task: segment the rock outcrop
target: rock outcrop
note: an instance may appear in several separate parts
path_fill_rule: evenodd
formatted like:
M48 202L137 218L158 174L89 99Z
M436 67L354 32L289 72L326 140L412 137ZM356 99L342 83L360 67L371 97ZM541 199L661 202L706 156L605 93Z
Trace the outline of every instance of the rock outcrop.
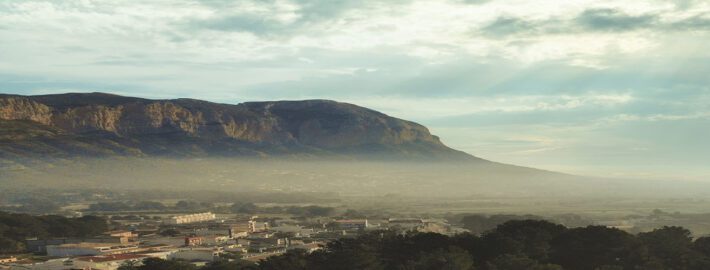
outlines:
M10 96L5 97L0 97L0 120L28 120L47 125L52 124L52 114L51 109L47 106L24 97Z

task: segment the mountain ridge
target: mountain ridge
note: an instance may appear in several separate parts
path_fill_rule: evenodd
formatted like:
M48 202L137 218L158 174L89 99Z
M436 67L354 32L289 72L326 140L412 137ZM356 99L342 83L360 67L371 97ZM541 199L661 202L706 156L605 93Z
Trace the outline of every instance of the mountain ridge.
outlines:
M484 160L446 146L425 127L417 123L392 117L380 112L352 104L326 100L276 101L248 102L237 104L216 103L194 99L147 99L95 92L91 93L72 93L31 96L0 94L0 158L8 159L41 156L57 157L122 155L133 156L278 156L284 155L378 157L437 160Z

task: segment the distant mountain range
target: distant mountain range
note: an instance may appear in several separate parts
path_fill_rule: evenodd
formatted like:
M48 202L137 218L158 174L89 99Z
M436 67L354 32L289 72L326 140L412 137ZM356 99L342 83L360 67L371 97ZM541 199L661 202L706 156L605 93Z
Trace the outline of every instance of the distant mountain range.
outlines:
M260 156L329 156L351 158L381 158L443 160L483 160L446 146L423 125L395 118L373 110L350 104L326 100L250 102L233 105L190 99L155 100L100 93L68 93L66 94L27 96L0 94L0 159L13 160L41 157L56 157L157 156L197 157L206 156Z

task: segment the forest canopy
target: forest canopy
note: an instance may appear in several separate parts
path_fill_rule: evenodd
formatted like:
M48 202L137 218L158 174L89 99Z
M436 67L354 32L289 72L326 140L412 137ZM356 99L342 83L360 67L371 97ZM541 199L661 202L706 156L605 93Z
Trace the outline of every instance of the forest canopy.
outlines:
M663 227L652 231L634 235L615 228L592 226L571 228L541 220L516 220L506 222L482 234L463 234L449 236L433 233L411 233L402 234L389 231L371 232L352 239L347 238L331 242L321 250L311 253L295 250L279 256L274 256L255 264L240 261L228 262L216 262L201 269L204 270L220 269L297 270L324 270L328 269L353 270L405 269L420 270L436 270L440 269L461 270L624 270L641 269L650 270L673 269L698 270L710 269L710 237L692 238L689 231L681 227ZM186 264L151 259L150 265L156 269L196 269ZM149 269L135 267L126 269Z
M24 214L0 212L0 252L5 253L21 252L25 251L25 240L29 238L72 237L89 237L99 235L108 229L106 219L95 216L86 216L78 218L68 218L56 215L50 215L36 216Z

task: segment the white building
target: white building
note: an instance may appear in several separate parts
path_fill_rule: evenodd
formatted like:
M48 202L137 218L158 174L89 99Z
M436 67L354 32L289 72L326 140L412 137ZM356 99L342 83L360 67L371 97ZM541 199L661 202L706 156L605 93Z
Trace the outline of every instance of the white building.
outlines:
M236 224L231 226L228 230L228 236L233 239L244 237L247 237L250 231L251 231L251 227L249 223L245 223L247 224Z
M168 259L169 255L177 250L164 250L162 251L152 251L141 253L120 254L108 255L86 256L71 258L52 259L40 262L24 262L0 263L0 269L6 269L5 266L12 270L16 269L45 270L106 270L117 270L124 262L133 261L139 266L145 258L152 257L164 259Z
M254 220L250 220L249 223L250 232L254 233L259 232L263 232L269 230L269 223L266 221L262 221L258 219L252 219Z
M115 243L91 243L84 242L80 243L76 243L56 245L51 245L47 246L47 255L54 257L63 257L86 256L127 253L135 251L139 248L134 245L118 245Z
M420 228L424 227L425 223L422 219L412 218L390 218L388 222L388 226L391 230L392 229L404 231L417 230Z
M216 215L214 213L210 212L206 212L204 213L200 213L184 215L176 216L172 217L165 222L168 224L182 224L195 223L215 220L216 219Z
M358 230L365 229L369 227L368 220L366 219L355 219L353 220L335 220L334 222L338 227L339 228L345 230Z
M57 270L78 269L75 268L72 260L67 258L62 258L60 259L53 259L45 261L39 262L34 262L26 263L16 262L5 264L0 264L0 269L20 269L43 270ZM8 268L2 268L4 267L10 267Z
M286 233L291 233L296 237L308 237L312 234L314 233L313 229L308 228L304 228L298 225L288 225L284 224L279 226L273 227L270 228L270 231Z

